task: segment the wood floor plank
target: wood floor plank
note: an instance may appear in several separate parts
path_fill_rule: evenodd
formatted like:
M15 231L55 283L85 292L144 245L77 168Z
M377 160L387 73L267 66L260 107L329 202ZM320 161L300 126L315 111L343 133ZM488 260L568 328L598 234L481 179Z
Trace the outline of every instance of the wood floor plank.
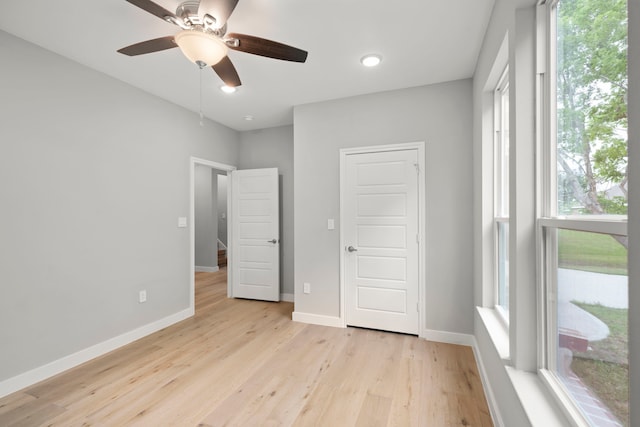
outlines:
M375 356L376 365L370 379L371 383L367 388L368 393L376 396L393 398L396 382L400 374L401 366L401 359L403 343L406 339L414 340L415 338L399 334L379 332L368 336L373 342L370 344L380 349Z
M367 394L360 410L356 423L356 427L383 427L387 426L388 422L392 399L392 398L371 394Z
M17 392L19 393L14 393L1 400L0 401L0 416L3 414L13 410L16 408L26 405L33 401L37 398L31 395L21 392ZM2 419L0 417L0 422Z
M382 332L359 329L353 329L348 343L340 357L330 366L323 379L323 383L329 385L328 389L323 387L319 393L313 393L305 407L305 411L301 416L301 425L315 425L316 420L339 420L346 425L354 425L359 415L360 409L367 394L367 388L372 380L372 374L379 365L376 356L379 349L373 349L366 344L372 342L369 335L382 333Z
M337 333L335 329L319 327L306 327L268 361L262 364L254 375L240 387L203 420L203 423L215 426L222 425L242 425L242 420L248 421L258 411L257 406L264 405L264 401L279 401L283 397L292 394L292 387L300 393L293 391L293 395L305 399L305 396L318 380L318 378L326 368L328 356L331 352L339 351L346 341L338 339L344 333ZM274 380L280 381L284 387L272 391L264 386ZM281 416L272 406L268 412L273 417ZM295 360L296 364L292 364L291 360Z
M0 415L0 425L8 427L29 426L36 426L46 422L64 411L64 409L48 401L41 399L37 399L26 404L17 407Z
M215 346L202 345L209 351L192 353L186 351L182 353L173 353L173 365L150 376L144 388L153 390L149 393L137 394L135 389L121 398L123 405L113 405L105 411L92 414L91 418L99 419L106 417L115 423L126 423L133 422L143 416L150 420L154 419L157 412L165 412L165 408L179 408L179 405L171 405L166 402L181 399L177 396L192 396L196 394L185 394L184 390L201 384L201 388L207 388L209 384L200 382L202 378L222 376L225 372L230 372L236 375L242 375L237 366L239 361L246 357L248 362L255 362L255 355L259 354L261 349L265 347L269 338L266 334L256 335L253 327L234 337L226 336ZM259 311L254 318L250 319L252 324L260 319L262 323L261 327L266 331L272 328L277 328L280 323L291 323L287 319L273 311L267 311L267 317ZM250 363L244 365L250 369L254 366ZM135 401L136 405L130 405L131 401ZM167 420L164 415L160 419Z
M63 373L65 381L61 382L57 376L29 388L24 392L38 398L44 398L62 405L66 403L81 400L83 396L94 395L102 386L110 384L114 377L120 377L136 369L140 363L144 363L145 358L149 358L156 354L161 347L156 346L135 348L135 345L130 351L117 353L107 358L99 358L75 368L73 377Z
M291 322L293 304L226 299L226 268L218 273L196 273L196 312L195 316L52 378L0 399L0 426L187 426L215 427L220 426L446 426L450 425L493 426L472 351L467 347L430 342L410 336L356 328L332 328Z
M231 394L234 389L250 378L255 376L265 359L269 360L279 347L278 342L282 345L289 341L285 339L278 339L275 333L252 333L230 354L227 348L219 359L215 354L211 360L203 359L194 366L189 375L182 379L186 386L181 394L184 398L174 396L170 405L160 405L152 411L149 407L150 416L156 410L160 419L172 419L173 415L172 407L179 408L193 403L193 397L188 396L199 396L198 400L201 404L197 410L191 410L189 414L179 414L179 420L193 420L194 424L211 411L213 406L218 404ZM288 318L283 316L280 321L273 324L264 323L260 330L278 330L281 335L289 337L292 331L303 329L298 325L293 324ZM218 387L205 379L214 377L217 383L222 383L225 387Z
M400 355L398 377L393 392L393 400L390 412L388 425L393 427L412 426L420 426L421 394L423 386L423 359L421 355L423 348L420 341L408 338L404 340L402 351Z

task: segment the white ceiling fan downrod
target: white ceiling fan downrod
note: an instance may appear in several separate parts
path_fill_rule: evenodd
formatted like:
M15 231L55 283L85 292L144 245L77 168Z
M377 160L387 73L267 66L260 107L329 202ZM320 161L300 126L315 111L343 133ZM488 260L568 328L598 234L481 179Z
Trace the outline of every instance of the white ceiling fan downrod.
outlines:
M203 127L204 125L203 119L202 102L202 80L203 70L206 66L206 64L205 63L201 61L197 61L196 64L198 65L199 69L200 78L199 99L199 108L200 126Z

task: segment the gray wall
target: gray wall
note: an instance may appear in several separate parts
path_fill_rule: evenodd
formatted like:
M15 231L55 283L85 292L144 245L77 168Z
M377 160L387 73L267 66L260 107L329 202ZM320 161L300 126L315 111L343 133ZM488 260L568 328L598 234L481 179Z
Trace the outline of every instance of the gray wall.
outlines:
M280 181L280 259L281 293L294 294L294 222L293 181L294 177L293 168L293 126L284 126L254 131L241 132L240 157L239 169L268 168L277 167Z
M200 128L197 115L0 31L0 198L2 205L0 212L0 381L189 308L189 228L177 228L177 217L189 217L189 157L194 156L233 165L238 163L239 133L208 120ZM147 289L148 302L138 304L138 290Z
M295 312L338 317L340 304L339 283L340 250L339 245L339 148L423 141L427 144L424 176L426 188L426 303L426 329L462 333L473 333L472 242L472 86L471 79L447 83L368 95L295 107L294 111L295 241ZM312 294L302 293L302 282L311 282ZM336 230L327 230L327 218L336 219Z
M217 213L218 209L217 204L218 195L217 174L209 167L202 165L196 165L194 172L194 191L195 265L197 267L214 268L218 266L217 261L217 242L218 228Z

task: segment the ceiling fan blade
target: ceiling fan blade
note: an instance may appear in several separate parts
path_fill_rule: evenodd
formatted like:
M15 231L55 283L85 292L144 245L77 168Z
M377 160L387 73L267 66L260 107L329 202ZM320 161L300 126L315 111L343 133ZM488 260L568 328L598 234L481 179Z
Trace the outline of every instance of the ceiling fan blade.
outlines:
M149 0L125 0L130 3L166 21L167 16L171 18L175 21L167 21L174 23L181 21L181 19L172 12L167 10L155 3Z
M177 47L177 45L174 39L174 36L168 36L159 38L145 41L138 43L119 49L117 52L130 56L134 56L144 54L160 51L172 48Z
M198 14L203 15L208 13L216 19L216 27L220 28L224 26L237 4L239 0L201 0L199 5Z
M223 81L227 86L234 87L240 86L241 82L236 70L233 64L228 56L226 56L216 64L212 66L213 69L216 73Z
M229 48L235 50L253 54L271 58L296 62L305 62L307 58L308 52L294 47L269 40L253 36L235 33L229 33L228 38L238 39L239 43L237 47L229 44Z

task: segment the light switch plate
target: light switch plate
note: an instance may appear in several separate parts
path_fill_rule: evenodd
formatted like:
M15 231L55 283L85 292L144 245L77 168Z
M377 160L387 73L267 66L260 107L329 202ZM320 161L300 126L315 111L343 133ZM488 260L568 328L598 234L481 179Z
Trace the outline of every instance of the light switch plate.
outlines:
M181 228L186 228L187 226L187 218L185 217L179 217L178 220L178 227Z
M335 223L334 219L328 219L328 230L334 230L335 228Z

